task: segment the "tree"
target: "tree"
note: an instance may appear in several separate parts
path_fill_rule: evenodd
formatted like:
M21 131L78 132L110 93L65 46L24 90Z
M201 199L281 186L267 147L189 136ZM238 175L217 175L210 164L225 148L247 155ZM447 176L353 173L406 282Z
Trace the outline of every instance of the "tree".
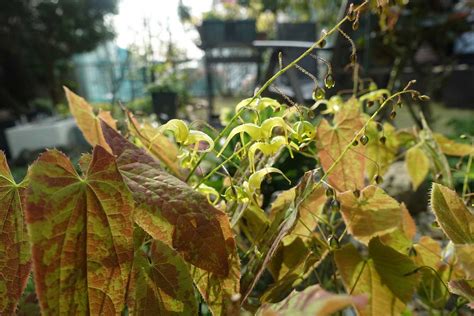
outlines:
M54 105L60 101L60 76L64 74L68 59L74 54L91 50L103 41L113 38L114 34L112 26L107 20L108 15L116 13L117 0L16 0L14 1L1 1L0 6L0 85L0 96L8 100L6 106L25 105L33 98L40 95L41 88L45 89ZM25 94L25 85L29 87Z

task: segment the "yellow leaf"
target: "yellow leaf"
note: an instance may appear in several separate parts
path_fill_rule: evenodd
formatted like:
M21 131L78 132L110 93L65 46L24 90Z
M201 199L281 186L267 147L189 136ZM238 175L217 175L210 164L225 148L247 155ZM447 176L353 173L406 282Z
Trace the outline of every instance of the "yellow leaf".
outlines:
M370 122L367 127L365 133L369 140L366 146L366 155L369 159L367 160L366 167L367 175L369 179L373 179L378 174L383 175L395 158L399 147L399 140L395 133L395 128L390 124L386 122L383 126L383 131L378 132L378 125L374 122ZM385 142L381 141L382 137L385 137Z
M454 156L460 156L460 157L469 155L474 153L474 146L468 144L458 143L448 138L441 134L436 133L433 135L435 140L439 145L441 149L442 152L447 155Z
M406 153L405 162L407 169L412 181L413 190L416 190L426 177L429 171L430 163L428 158L422 149L421 150L418 146L414 146L409 149Z
M374 265L373 260L369 259L364 260L360 255L355 247L351 244L348 244L335 251L334 256L337 267L342 279L346 291L354 295L367 294L369 299L368 304L364 307L355 306L359 316L401 315L405 308L405 304L393 294L389 288L382 282L381 278Z

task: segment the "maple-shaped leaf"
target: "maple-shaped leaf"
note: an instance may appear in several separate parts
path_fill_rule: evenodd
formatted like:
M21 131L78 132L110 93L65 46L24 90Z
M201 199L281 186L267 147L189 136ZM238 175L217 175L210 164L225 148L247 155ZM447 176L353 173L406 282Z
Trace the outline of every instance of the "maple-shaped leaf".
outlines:
M367 297L363 295L352 296L348 295L330 293L322 289L320 285L312 285L300 292L294 291L284 300L282 302L275 304L265 304L258 310L257 315L264 315L281 316L285 315L300 316L312 315L317 316L327 316L335 314L335 313L353 305L355 305L362 309L367 303Z
M379 187L371 185L362 190L357 198L351 190L337 195L341 205L341 213L349 232L357 239L364 243L368 243L371 238L375 236L379 236L395 230L401 223L403 213L399 203L387 194Z
M474 215L468 210L466 206L456 193L456 192L438 183L433 183L431 194L431 207L436 216L437 221L438 223L445 233L455 244L474 243Z
M430 166L430 162L428 157L422 149L418 146L414 146L407 150L405 160L407 170L412 182L413 190L416 191L421 183L422 183L428 174Z
M12 315L25 288L31 267L31 257L26 224L24 220L24 197L26 182L16 184L8 166L4 152L0 151L0 215L2 222L0 236L0 315Z
M138 248L135 256L133 270L134 283L133 298L133 310L130 314L137 315L198 315L198 307L192 279L187 265L183 259L172 249L164 243L154 239L148 253Z
M395 128L390 123L384 123L382 132L378 130L379 124L372 121L366 126L365 134L369 139L367 144L365 153L368 158L366 162L366 169L368 178L373 179L378 174L383 175L395 158L399 147L399 140L396 134Z
M382 281L375 267L372 259L365 259L361 257L354 245L347 244L335 251L334 256L337 268L341 276L345 288L348 293L352 295L359 295L364 294L368 295L368 304L364 307L356 307L358 314L362 316L399 315L405 310L406 304L395 296L391 291Z
M104 135L117 159L117 165L137 204L137 208L141 215L135 218L136 222L149 234L156 239L167 242L183 256L185 260L198 267L222 276L227 276L230 269L230 258L235 248L235 244L232 234L225 235L224 231L231 230L226 214L210 204L205 196L194 190L184 182L162 170L158 162L144 151L128 141L116 131L105 123L102 124Z
M363 126L363 121L359 107L352 102L348 101L334 116L333 126L325 119L322 120L317 129L316 137L319 159L325 172L332 166L348 145L352 143L352 139ZM364 185L365 155L365 147L361 145L348 150L334 168L328 177L329 183L339 191L362 189Z
M409 301L413 294L418 283L418 274L415 272L418 267L408 256L398 252L394 249L383 244L377 236L369 242L369 254L373 261L376 270L381 278L381 282L389 288L393 294L405 303Z
M70 111L74 117L79 128L82 132L85 138L91 146L99 145L106 149L110 152L110 149L103 136L100 124L101 119L114 128L116 128L116 122L108 111L101 111L96 115L93 110L92 106L83 98L73 92L66 87L64 89L68 102Z
M127 113L129 124L129 131L131 135L138 139L142 146L169 169L174 175L179 177L183 175L179 165L178 153L179 154L177 146L156 128L147 123L139 123L135 118L131 112L127 111Z
M462 143L458 143L448 138L441 134L435 133L434 132L433 137L440 147L441 151L445 154L451 156L457 156L461 157L469 155L474 153L474 146L467 144Z
M82 177L75 171L74 167L65 155L55 150L43 153L32 166L29 172L30 185L28 189L26 215L32 250L36 291L43 315L89 314L96 315L104 314L109 315L120 314L124 307L125 295L133 257L133 227L132 210L135 203L118 170L113 156L100 146L96 146L86 174Z

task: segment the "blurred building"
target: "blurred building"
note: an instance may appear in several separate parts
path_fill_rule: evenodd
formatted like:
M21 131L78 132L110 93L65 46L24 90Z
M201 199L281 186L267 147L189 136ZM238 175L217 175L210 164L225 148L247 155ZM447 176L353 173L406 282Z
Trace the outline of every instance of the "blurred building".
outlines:
M93 51L77 55L73 57L73 61L76 79L78 83L78 93L83 96L89 101L95 103L123 101L121 102L128 102L144 95L145 83L145 77L143 69L128 50L118 47L112 42L108 42L99 46Z

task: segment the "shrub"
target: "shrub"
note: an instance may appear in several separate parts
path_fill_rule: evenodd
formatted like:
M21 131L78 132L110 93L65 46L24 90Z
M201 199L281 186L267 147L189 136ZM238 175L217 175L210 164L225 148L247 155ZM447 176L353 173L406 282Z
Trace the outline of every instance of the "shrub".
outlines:
M326 79L326 86L318 85L313 107L282 103L259 96L277 77L297 63L298 59L281 70L252 97L239 103L227 126L213 137L180 120L172 120L158 127L139 121L128 111L122 132L108 111L95 112L85 100L66 89L70 110L94 151L82 155L77 168L61 151L47 150L32 164L25 179L17 185L10 174L4 155L0 155L0 189L3 214L0 287L3 295L0 304L1 314L13 314L23 292L32 266L35 292L43 314L191 314L236 315L244 311L263 315L269 313L290 315L301 314L327 315L352 306L360 315L401 314L421 310L457 313L473 299L474 216L464 202L470 200L467 175L460 196L453 190L452 172L445 156L467 158L466 175L471 171L473 144L459 143L432 132L426 124L422 130L400 131L388 122L380 122L381 113L388 107L393 118L407 96L422 102L428 98L412 88L411 82L399 93L356 84L352 96L337 95L326 100L321 90L332 88L333 83ZM420 234L408 210L379 186L388 167L397 159L404 159L415 190L431 173L433 180L429 206L446 238L439 240ZM305 172L300 179L276 167L280 158L292 159L296 154L312 161L317 168ZM262 183L278 178L291 182L289 189L262 196ZM319 44L335 27L314 44ZM320 107L326 110L315 116Z

